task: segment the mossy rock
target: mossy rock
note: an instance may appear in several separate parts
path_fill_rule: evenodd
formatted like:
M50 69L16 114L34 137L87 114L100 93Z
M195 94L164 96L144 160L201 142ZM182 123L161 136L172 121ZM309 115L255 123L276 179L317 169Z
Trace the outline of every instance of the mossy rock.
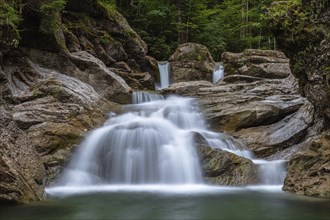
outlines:
M258 180L257 171L256 167L251 160L241 157L229 152L219 149L215 149L208 146L204 144L198 144L197 148L199 155L201 159L202 170L204 178L208 183L219 185L242 186L256 184Z

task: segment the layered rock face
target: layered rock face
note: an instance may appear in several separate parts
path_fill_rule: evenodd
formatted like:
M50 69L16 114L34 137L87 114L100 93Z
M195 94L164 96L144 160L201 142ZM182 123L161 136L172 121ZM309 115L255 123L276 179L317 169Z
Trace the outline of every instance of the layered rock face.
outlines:
M171 71L170 78L172 83L191 81L198 80L206 80L211 81L213 69L215 64L208 49L203 45L191 43L180 44L179 46L169 60L170 64Z
M95 1L81 1L69 0L63 13L57 15L59 27L53 32L47 33L40 32L38 24L42 18L38 11L28 5L23 8L22 39L20 47L10 50L4 57L4 69L0 71L1 142L0 151L0 201L23 202L42 199L44 195L44 187L53 181L65 164L74 148L81 140L87 131L98 126L104 122L109 112L120 112L120 103L131 103L131 93L133 89L141 89L154 88L153 77L155 69L155 61L146 55L147 51L146 45L130 27L122 16L114 10L112 14Z
M37 153L34 144L26 137L26 133L19 128L13 119L11 114L2 105L0 108L0 136L1 140L0 145L0 202L14 202L18 201L27 202L44 198L44 177L45 170L42 164L40 156Z
M319 135L308 138L305 142L301 144L301 150L291 158L289 163L288 170L287 178L285 180L284 190L306 195L313 196L326 197L330 198L330 174L330 132L328 131Z
M198 97L202 110L212 129L232 135L244 141L249 149L253 151L257 158L272 159L283 159L288 160L293 159L289 163L289 169L284 188L286 190L294 185L296 181L300 182L300 187L296 187L295 193L305 193L309 195L327 196L330 190L328 186L328 171L329 158L327 158L327 150L313 154L313 149L309 149L307 154L303 153L308 142L307 138L311 136L311 129L314 122L314 106L305 98L300 95L297 79L291 74L289 60L281 51L246 50L240 54L224 53L221 58L225 65L225 77L215 85L206 81L181 82L173 84L163 93L173 93ZM202 164L206 170L212 170L213 174L222 169L215 168L217 159L223 159L220 152L213 152L215 164ZM299 175L298 169L305 169L303 163L307 162L313 167L312 171L303 176ZM201 157L208 157L211 153L204 149ZM327 143L327 137L323 137L321 143ZM321 144L319 148L327 148L326 146ZM309 177L314 176L312 184ZM316 157L310 161L311 155ZM303 190L308 188L309 193ZM291 177L294 172L296 176Z
M304 98L299 94L296 80L291 74L289 67L289 61L282 52L270 51L246 50L241 54L223 53L223 60L227 68L234 71L225 72L225 77L216 85L203 81L190 82L173 84L167 91L182 95L192 95L199 98L202 110L211 127L215 130L238 136L247 143L249 147L257 156L265 158L272 155L301 141L313 121L313 106ZM256 65L270 68L255 70ZM270 73L276 69L280 69L278 75ZM258 76L253 74L258 71ZM260 61L254 62L255 58ZM264 71L268 72L263 75Z
M294 74L299 80L300 93L308 99L312 104L315 110L313 127L309 129L308 135L309 137L305 142L301 144L302 148L289 162L288 173L285 183L284 190L301 194L330 197L330 183L329 179L330 173L329 167L330 161L329 153L330 145L329 131L330 127L330 37L328 33L330 32L330 3L326 0L302 0L300 4L294 4L288 8L286 12L281 15L275 16L270 22L279 47L287 54L291 61L291 66ZM288 3L284 1L279 4L285 4Z

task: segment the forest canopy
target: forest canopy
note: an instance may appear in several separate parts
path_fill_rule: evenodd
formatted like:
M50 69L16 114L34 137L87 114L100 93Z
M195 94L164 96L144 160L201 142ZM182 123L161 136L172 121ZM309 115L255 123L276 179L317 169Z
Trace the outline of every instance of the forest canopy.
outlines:
M276 49L276 41L271 32L269 24L271 18L280 16L288 10L286 8L301 4L301 0L288 0L284 1L270 0L92 0L96 1L110 12L115 9L121 12L133 28L149 46L149 54L159 60L166 60L179 44L187 42L200 43L208 47L215 59L219 60L221 54L225 51L239 52L247 48ZM32 7L39 13L42 18L39 30L44 33L50 32L54 29L58 28L57 15L65 10L65 6L68 0L0 0L0 47L13 47L18 46L20 39L20 33L23 28L19 26L22 21L22 13L25 7Z
M276 45L275 39L272 35L266 20L268 9L275 1L273 0L129 0L116 0L117 8L128 20L132 27L139 33L149 46L150 54L158 59L167 59L179 43L192 42L200 43L206 45L210 50L215 59L219 59L221 53L225 51L239 52L246 48L274 49ZM286 1L295 3L299 0L288 0Z

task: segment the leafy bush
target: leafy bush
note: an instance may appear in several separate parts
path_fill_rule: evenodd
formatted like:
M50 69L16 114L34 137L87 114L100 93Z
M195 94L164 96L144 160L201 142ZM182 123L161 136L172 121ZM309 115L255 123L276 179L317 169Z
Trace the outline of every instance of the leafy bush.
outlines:
M59 13L64 9L66 2L66 0L50 0L45 3L44 2L40 8L41 16L41 18L40 31L47 34L48 33L52 33L58 29L59 25Z
M2 2L0 6L0 47L6 47L17 46L19 41L19 34L18 25L21 19L19 14L12 5L9 4L5 2Z

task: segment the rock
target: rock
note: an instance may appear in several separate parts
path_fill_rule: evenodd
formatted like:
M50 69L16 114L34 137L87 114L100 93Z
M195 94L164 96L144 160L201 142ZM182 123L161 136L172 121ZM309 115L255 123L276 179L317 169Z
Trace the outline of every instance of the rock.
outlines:
M167 94L172 94L174 93L180 95L185 95L192 94L202 87L211 87L212 85L212 83L207 81L192 81L188 82L182 82L171 84L169 88L166 88L162 90L162 93Z
M283 189L286 191L294 192L294 193L320 197L325 197L330 198L330 133L330 129L321 134L308 139L302 145L302 150L298 151L291 159L288 166L288 172L284 184Z
M118 62L122 61L126 61L128 58L128 56L123 47L121 43L117 42L110 42L106 47L106 49L105 49L108 55L112 57Z
M82 50L80 46L80 44L79 40L73 33L69 31L65 31L64 34L66 41L66 46L70 52L76 52Z
M241 130L236 133L249 147L253 151L256 156L262 157L266 157L271 155L277 152L290 147L300 142L304 137L307 133L307 129L312 125L313 119L314 110L312 104L305 100L305 104L296 112L292 114L275 123L269 125L263 126L253 127Z
M271 58L279 58L287 61L288 63L288 60L284 53L279 51L272 50L268 50L252 49L246 49L243 53L244 56L251 56L249 57L258 56L266 58L264 59ZM271 62L273 63L277 63L277 61L272 60Z
M79 68L85 70L83 71L89 75L81 79L94 87L96 91L104 97L108 99L122 104L126 103L130 103L132 90L122 78L111 71L105 66L103 62L91 55L83 51L79 52L71 53L70 57L72 62L76 64Z
M239 54L232 53L226 52L222 54L222 60L225 64L225 75L233 75L237 74L263 78L273 79L277 78L285 78L290 76L291 72L289 64L289 59L287 59L284 53L277 51L248 49Z
M219 149L215 149L208 146L204 144L198 144L197 148L201 161L201 165L204 179L209 183L219 185L242 186L256 184L258 180L257 169L251 160L241 157L229 152Z
M198 44L189 43L185 43L178 46L174 54L169 58L171 71L170 78L172 83L181 82L191 81L204 80L211 81L212 77L213 70L215 65L215 63L208 50L205 46Z
M54 52L67 53L68 51L66 45L65 38L62 27L62 16L58 13L52 13L48 14L47 18L44 13L40 10L42 5L38 3L29 1L20 7L21 12L22 16L21 24L22 30L20 34L20 46L38 49L50 51ZM49 19L56 21L56 25L50 26L52 25L44 25L50 22L44 20Z
M291 71L289 65L286 63L262 63L260 64L256 64L244 65L243 67L239 68L238 72L242 75L253 76L251 77L270 78L285 78L289 76Z
M1 90L9 91L6 100L17 105L12 106L12 117L20 129L24 130L37 150L46 169L46 173L43 178L45 183L50 183L58 174L69 156L74 146L79 143L86 131L104 122L106 116L109 111L117 111L118 107L113 103L106 100L99 94L95 91L93 87L75 78L60 73L54 70L41 67L32 61L27 57L17 57L9 60L9 63L15 63L15 65L8 67L5 74L8 79L5 83L0 86ZM76 67L68 62L68 69L78 75L82 73L74 68L70 69L69 66ZM33 51L33 60L45 53ZM97 67L101 64L91 62L91 66ZM59 56L52 55L47 58L54 58L59 59ZM53 63L53 69L57 65Z
M148 73L150 72L140 72L130 68L125 62L118 62L113 65L113 68L110 68L111 72L112 71L123 78L128 85L133 89L138 90L149 89L153 90L154 88L154 78Z
M43 199L45 184L50 184L57 176L75 148L87 131L98 126L104 122L109 112L116 112L120 110L118 103L130 103L132 89L120 75L126 75L139 89L154 88L154 60L147 55L147 46L128 24L126 20L116 11L109 11L97 1L83 0L68 0L64 11L53 16L56 21L57 27L49 33L42 33L39 28L43 17L38 7L32 7L30 2L22 6L23 16L21 42L19 47L10 51L5 61L5 71L0 70L0 132L1 139L0 148L0 201L25 202Z
M0 140L1 138L0 147L0 202L24 203L37 200L40 200L44 198L44 186L45 188L44 174L45 170L40 158L35 149L33 144L24 131L20 130L14 121L10 113L2 107L0 107Z
M291 74L290 69L285 69L284 73L280 68L275 74L264 75L251 74L251 76L243 75L239 73L238 62L242 59L251 58L247 56L261 56L269 61L266 65L286 65L288 68L288 63L283 53L275 51L248 50L239 54L226 53L223 55L235 69L235 75L227 75L218 84L214 85L209 82L201 81L175 83L162 92L166 94L171 93L175 93L181 95L187 95L196 97L200 104L200 108L212 129L230 134L236 136L245 142L250 150L251 150L259 157L264 158L269 157L292 146L301 142L313 122L313 116L314 112L313 107L308 101L299 94L296 80ZM277 59L286 60L286 62L272 63L270 62ZM249 63L250 66L255 65L260 65L260 63Z
M290 162L288 173L285 183L284 190L295 193L316 196L329 197L329 168L327 168L329 163L329 141L326 134L330 126L330 70L329 66L330 60L330 36L326 33L330 32L330 23L329 4L317 4L313 1L308 1L304 0L299 4L290 5L283 2L288 12L280 16L269 16L269 23L273 33L276 38L278 46L290 59L293 74L298 78L300 91L312 104L314 108L313 125L308 131L307 138L301 145L303 149L299 150ZM298 18L301 14L306 15L304 21ZM271 7L269 12L277 13ZM294 28L295 35L291 35ZM296 10L301 12L295 15ZM312 10L314 13L307 13ZM284 17L286 22L283 22Z
M223 82L228 83L235 83L233 82L240 83L251 83L257 81L263 80L263 78L259 77L248 76L244 75L229 75L222 79Z
M329 79L330 73L329 62L330 64L330 36L326 34L330 32L329 5L327 4L314 4L314 2L308 1L302 1L301 4L286 5L288 12L288 16L285 18L288 22L284 24L282 15L270 21L271 27L278 43L278 47L284 51L290 59L293 73L299 80L300 92L314 105L315 111L315 121L322 121L324 127L326 128L330 127L330 83ZM298 19L298 15L292 13L297 10L306 15L306 22ZM294 36L292 36L292 28L297 28ZM313 11L313 14L309 14L308 11ZM309 31L305 32L307 26Z
M72 121L59 123L60 122L51 122L45 120L44 122L31 126L28 130L28 136L35 145L37 152L42 156L42 160L46 170L46 175L45 182L48 186L59 174L67 160L71 155L73 148L82 141L82 139L86 131L92 124L86 127L82 124L80 125ZM89 119L89 123L93 120Z

